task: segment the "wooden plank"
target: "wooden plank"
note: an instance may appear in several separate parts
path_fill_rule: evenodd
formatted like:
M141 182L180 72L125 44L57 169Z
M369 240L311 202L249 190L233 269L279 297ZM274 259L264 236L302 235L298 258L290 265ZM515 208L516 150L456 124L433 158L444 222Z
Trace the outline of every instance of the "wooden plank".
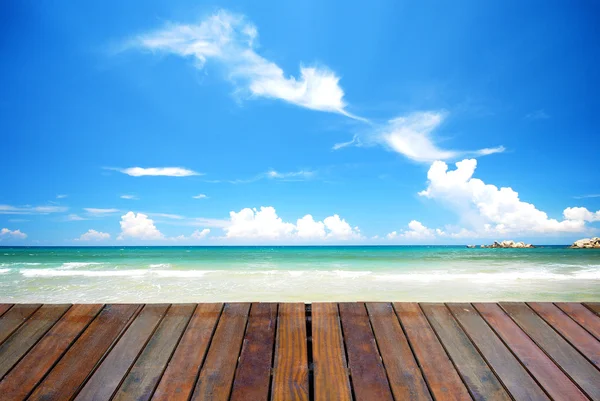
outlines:
M377 341L393 394L396 400L418 400L431 401L431 396L421 372L391 304L387 303L366 303L375 337Z
M18 304L14 306L0 317L0 345L32 315L35 311L41 307L41 304Z
M600 368L600 342L596 340L593 336L584 329L554 304L547 302L541 303L533 302L528 305L568 341L573 346L581 352L581 354L597 367Z
M469 303L453 303L447 305L451 312L491 367L515 400L549 400L546 394L506 346L491 329L475 309Z
M474 306L481 315L508 346L516 356L535 378L549 395L554 399L567 400L583 400L588 399L581 391L553 362L519 327L497 304L489 303L475 303Z
M502 400L509 401L511 398L495 375L458 324L446 306L442 303L422 303L421 307L444 347L469 390L474 400L480 401L487 400Z
M436 400L471 400L469 393L447 355L417 303L394 303L394 307L422 370L430 390Z
M566 374L570 376L588 396L594 400L600 400L600 372L570 344L547 324L546 322L524 303L519 303L508 302L499 304L508 314L529 336L539 347L543 349L549 357L555 361Z
M0 317L14 305L11 304L0 304Z
M77 395L76 401L98 401L110 399L145 346L169 308L169 304L149 304L144 306L140 313L138 314L122 336L105 358Z
M195 304L177 304L171 306L156 330L112 399L116 401L135 400L142 401L150 399L187 325L196 306Z
M225 305L216 330L205 361L200 374L191 400L208 400L215 401L228 399L230 393L236 366L244 334L250 307L250 303L233 303Z
M0 346L0 378L2 378L38 341L61 317L65 312L69 309L70 305L43 305Z
M98 315L34 391L28 400L67 400L72 398L116 339L126 327L130 319L139 309L139 305L112 304L106 305Z
M252 303L245 337L236 371L230 401L263 400L268 400L273 350L275 338L275 329L277 318L277 303Z
M272 401L309 401L309 389L308 376L309 372L307 352L307 338L305 314L305 305L301 303L281 303L279 307L273 372L272 395Z
M600 317L581 304L569 302L567 303L556 303L556 305L597 339L600 340Z
M222 303L210 303L198 305L165 371L153 396L153 400L169 401L188 400L193 390L197 378L223 307Z
M366 401L375 399L381 401L394 401L391 390L370 323L366 308L363 303L351 302L351 303L339 303L340 315L348 357L348 365L352 380L352 387L354 391L354 400L359 401Z
M44 336L19 362L0 383L0 393L5 399L10 400L24 399L59 359L77 337L94 318L101 309L103 305L93 304L73 305Z
M587 308L596 314L600 316L600 302L585 302L587 303L583 303Z
M350 384L348 373L337 304L333 303L313 303L312 308L312 328L315 401L327 400L352 400Z

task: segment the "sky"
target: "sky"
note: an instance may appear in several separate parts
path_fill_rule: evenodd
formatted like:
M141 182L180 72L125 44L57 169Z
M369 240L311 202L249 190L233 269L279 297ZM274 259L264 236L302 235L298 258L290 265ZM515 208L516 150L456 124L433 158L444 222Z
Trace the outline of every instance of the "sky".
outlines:
M0 3L0 246L24 245L431 244L476 244L508 239L544 244L567 244L579 238L600 235L600 178L598 174L600 87L600 4L592 1L377 1L373 2L269 1L132 1L74 2L41 0Z

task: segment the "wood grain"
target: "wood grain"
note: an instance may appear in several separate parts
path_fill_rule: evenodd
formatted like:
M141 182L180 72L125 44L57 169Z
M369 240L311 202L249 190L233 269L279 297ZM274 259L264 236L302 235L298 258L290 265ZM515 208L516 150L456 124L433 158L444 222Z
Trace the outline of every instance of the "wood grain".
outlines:
M584 305L590 310L596 314L600 316L600 302L586 302L582 304Z
M18 304L14 306L0 317L0 345L38 309L43 305L40 304Z
M568 303L555 303L559 308L569 315L572 319L578 323L598 340L600 341L600 317L581 304L570 302Z
M0 304L0 317L14 305L12 304Z

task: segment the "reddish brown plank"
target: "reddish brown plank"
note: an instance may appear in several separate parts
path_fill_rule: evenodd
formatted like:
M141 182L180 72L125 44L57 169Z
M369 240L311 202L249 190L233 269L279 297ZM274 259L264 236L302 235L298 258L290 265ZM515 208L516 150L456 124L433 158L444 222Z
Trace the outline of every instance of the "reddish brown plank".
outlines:
M570 303L556 303L556 305L597 339L600 340L600 317L581 304L579 303Z
M0 393L4 399L11 400L25 399L27 396L63 354L77 337L95 317L102 307L102 305L93 304L73 305L44 336L19 362L0 383ZM36 318L37 313L31 317Z
M347 367L337 304L333 303L313 303L312 308L312 326L314 378L315 401L336 400L352 400L350 384Z
M489 365L494 371L515 400L545 401L550 399L506 346L491 329L475 309L468 303L447 304L450 310L465 332L476 346Z
M568 341L572 345L581 352L581 354L597 367L600 368L600 342L595 339L591 334L584 329L554 304L546 302L542 303L534 302L528 305Z
M245 337L236 371L230 401L264 400L268 399L273 349L275 338L275 328L277 317L277 303L252 303Z
M308 401L309 397L307 345L307 339L305 315L305 305L301 303L285 303L279 305L273 374L272 395L272 401Z
M422 370L431 392L436 400L471 400L470 395L435 334L417 303L394 303L394 307Z
M133 315L141 307L137 305L116 305L106 305L98 315L34 391L28 400L67 400L73 397L91 372L123 330Z
M527 368L549 395L554 399L567 400L583 400L588 399L581 391L553 362L519 327L497 304L489 303L475 303L474 306L482 316L494 330L510 348L520 361Z
M151 337L154 331L168 310L169 304L149 304L145 306L129 326L126 331L104 359L76 397L76 401L98 401L110 399L120 384L130 368Z
M16 304L9 310L0 317L0 345L17 329L38 309L41 307L41 304Z
M418 400L431 401L431 396L421 372L391 304L387 303L366 303L367 308L373 329L393 393L396 400Z
M26 354L29 349L35 345L38 341L58 320L65 312L69 309L70 305L43 305L0 346L0 379Z
M474 400L480 401L487 400L499 400L510 401L510 397L500 382L453 317L447 307L441 303L424 303L420 305L430 324L437 334L444 347L469 390Z
M144 401L150 399L166 366L186 327L196 306L195 304L180 304L171 306L156 330L112 399L118 401L133 400Z
M584 304L584 305L596 314L600 316L600 302L587 302L582 304Z
M519 303L508 302L499 304L508 314L549 357L566 373L571 377L588 396L595 400L600 400L600 372L570 344L547 324L546 322L524 303Z
M229 398L237 361L245 331L250 305L246 303L233 303L225 305L216 330L204 364L201 371L191 400L209 400L214 401L225 400Z
M391 390L370 323L366 308L363 303L339 303L340 315L348 357L348 365L352 379L352 386L356 401L366 401L375 399L381 401L394 401Z
M152 398L154 400L171 401L188 400L193 390L201 366L207 351L223 306L221 303L198 304L190 322L166 369Z
M0 304L0 317L14 305L11 304Z

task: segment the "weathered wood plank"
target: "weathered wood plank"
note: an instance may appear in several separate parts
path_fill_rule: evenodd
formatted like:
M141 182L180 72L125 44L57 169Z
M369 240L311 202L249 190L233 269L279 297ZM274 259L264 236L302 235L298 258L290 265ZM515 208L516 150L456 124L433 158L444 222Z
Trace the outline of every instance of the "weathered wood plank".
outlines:
M469 336L489 365L494 371L515 400L544 401L549 400L546 394L511 352L486 323L472 305L465 303L452 303L447 305L450 310L465 332Z
M524 303L503 302L499 304L507 313L529 336L537 345L545 351L547 355L557 363L565 373L571 377L588 396L595 400L600 400L600 372L570 344L547 324L546 322Z
M0 383L0 393L4 399L11 400L25 399L32 390L59 359L77 337L97 315L103 305L96 304L82 304L72 306L44 336L18 363ZM36 313L31 318L37 318Z
M113 397L114 401L137 400L142 401L150 399L172 354L180 339L195 309L196 304L174 304L169 309L163 319Z
M366 308L363 303L339 303L340 315L348 357L348 365L352 379L352 385L356 401L364 400L393 401L391 390L370 323Z
M69 309L70 305L43 305L0 346L0 379L26 354L29 349L35 345L38 341L61 317L65 312Z
M277 303L253 303L251 309L245 336L235 376L230 401L264 400L268 399L272 360L275 337L275 329L277 318Z
M533 302L528 305L540 316L566 339L573 346L581 352L591 363L600 369L600 342L573 320L559 308L553 304L548 302L541 303Z
M567 303L556 303L556 305L597 339L600 340L600 317L581 304L569 302Z
M422 303L421 307L433 329L434 329L470 392L473 399L478 401L489 400L502 400L509 401L511 398L495 375L458 324L446 306L442 303Z
M214 401L225 400L229 398L237 361L243 339L250 307L250 303L233 303L225 305L215 332L205 361L200 374L191 400L209 400Z
M12 304L0 304L0 317L14 305Z
M333 303L313 303L312 308L312 333L315 401L336 400L352 400L350 384L348 373L337 304Z
M431 396L421 372L412 352L391 303L366 303L375 337L377 341L393 394L396 400L416 400L431 401Z
M192 393L197 378L223 307L221 303L207 303L198 305L165 371L151 400L172 401L187 401Z
M301 303L281 303L279 307L273 372L272 395L272 401L309 401L309 389L308 376L309 372L307 352L307 337L305 315L305 305Z
M81 391L77 394L76 401L98 401L110 399L145 346L156 328L168 310L170 304L147 304L140 312L102 362L85 384Z
M436 400L472 400L460 377L417 303L393 303L398 317L405 331L416 357L419 362L430 390Z
M581 391L554 363L519 327L497 304L487 303L474 303L473 305L482 316L494 330L510 348L521 362L531 373L551 397L556 400L583 400L588 399Z
M0 317L0 345L16 330L38 309L43 305L40 304L18 304L14 306Z
M72 398L116 339L126 327L131 318L141 306L137 305L110 304L105 306L98 315L34 391L28 400L67 400Z
M586 302L582 304L584 305L589 308L589 309L595 313L600 316L600 302Z

